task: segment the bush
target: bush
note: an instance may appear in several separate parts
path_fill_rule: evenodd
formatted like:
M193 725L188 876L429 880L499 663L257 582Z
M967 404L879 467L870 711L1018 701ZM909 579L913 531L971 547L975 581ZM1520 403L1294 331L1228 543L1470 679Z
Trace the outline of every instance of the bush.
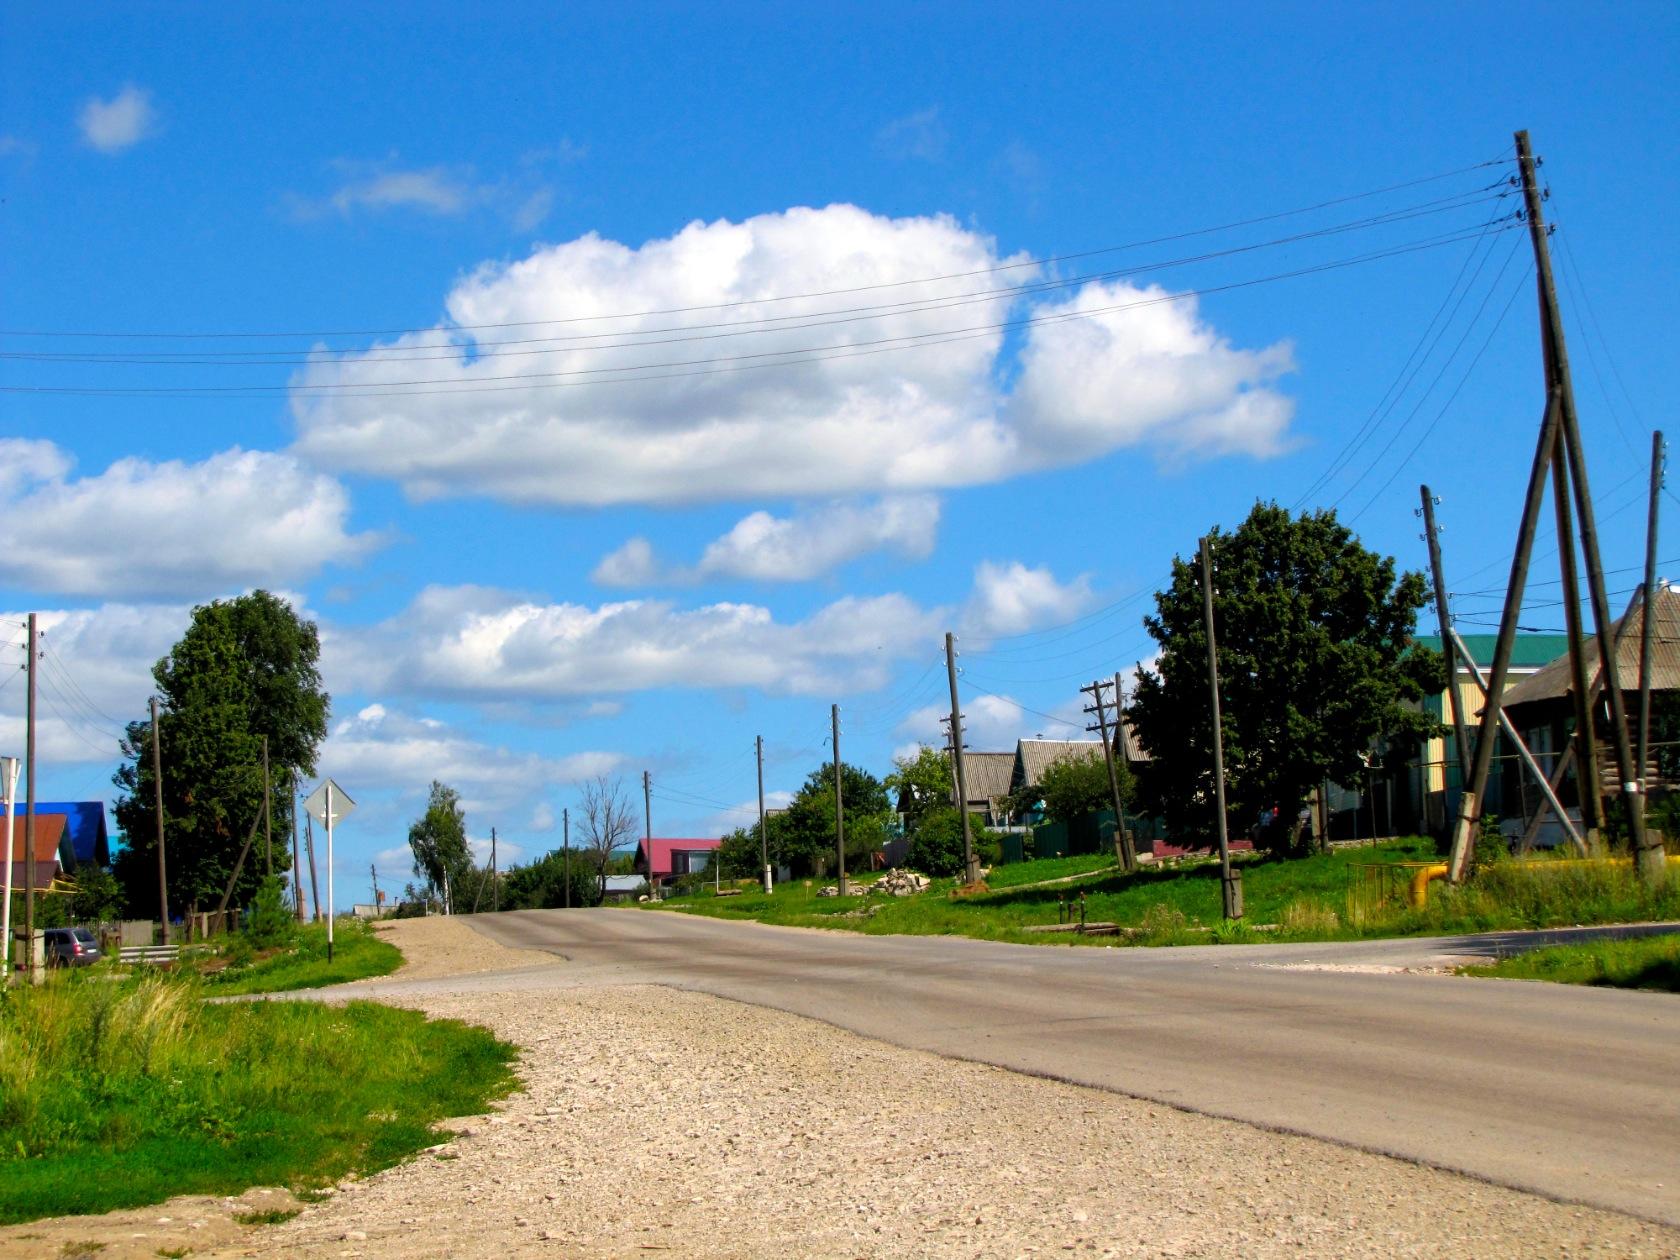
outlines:
M964 855L961 819L954 808L935 808L925 812L911 837L906 860L908 866L929 876L956 876L963 873Z

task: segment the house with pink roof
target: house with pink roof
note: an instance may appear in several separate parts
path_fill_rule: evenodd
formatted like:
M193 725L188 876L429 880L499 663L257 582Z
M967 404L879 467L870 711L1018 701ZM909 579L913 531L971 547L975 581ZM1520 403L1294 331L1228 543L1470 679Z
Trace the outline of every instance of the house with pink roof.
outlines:
M703 872L709 869L722 842L721 838L644 838L638 842L633 870L655 887L674 877Z

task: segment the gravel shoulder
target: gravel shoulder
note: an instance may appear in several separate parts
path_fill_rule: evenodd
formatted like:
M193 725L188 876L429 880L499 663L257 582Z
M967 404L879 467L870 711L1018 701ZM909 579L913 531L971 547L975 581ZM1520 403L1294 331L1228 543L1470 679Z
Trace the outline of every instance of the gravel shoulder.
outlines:
M479 1022L521 1046L525 1090L488 1115L454 1121L455 1139L402 1166L345 1185L284 1224L227 1231L225 1210L213 1223L169 1232L158 1220L216 1213L215 1201L172 1201L104 1230L111 1217L35 1223L0 1234L0 1255L55 1255L66 1240L108 1240L99 1257L150 1256L186 1244L194 1256L617 1257L1023 1257L1048 1253L1102 1256L1389 1257L1680 1256L1680 1233L1604 1211L1563 1204L1416 1165L1098 1091L886 1045L811 1020L690 992L648 987L580 987L518 992L429 993L404 1000L432 1015ZM421 920L397 941L429 975L466 974L515 965L463 925Z
M459 918L449 916L430 916L421 918L384 920L373 925L377 934L401 950L405 962L390 976L373 978L381 981L431 979L533 966L553 965L564 961L556 955L542 951L512 948L493 941L470 927Z

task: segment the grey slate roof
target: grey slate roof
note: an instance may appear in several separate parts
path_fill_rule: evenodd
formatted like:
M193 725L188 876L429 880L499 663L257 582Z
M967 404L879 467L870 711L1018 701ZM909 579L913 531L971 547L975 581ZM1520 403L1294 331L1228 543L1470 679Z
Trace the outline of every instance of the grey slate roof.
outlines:
M1036 786L1041 782L1045 771L1054 763L1072 757L1102 757L1102 743L1098 740L1064 741L1023 739L1019 741L1012 771L1012 782L1015 787Z
M1653 691L1680 690L1680 590L1662 584L1652 602L1655 615L1651 673ZM1504 690L1502 701L1505 708L1568 697L1572 689L1567 651L1536 672ZM1619 687L1625 692L1638 690L1644 603L1636 597L1634 606L1615 623L1612 633ZM1596 635L1587 637L1585 664L1590 689L1599 686L1600 665Z
M1010 793L1016 754L1010 752L965 752L963 760L968 803L988 803Z

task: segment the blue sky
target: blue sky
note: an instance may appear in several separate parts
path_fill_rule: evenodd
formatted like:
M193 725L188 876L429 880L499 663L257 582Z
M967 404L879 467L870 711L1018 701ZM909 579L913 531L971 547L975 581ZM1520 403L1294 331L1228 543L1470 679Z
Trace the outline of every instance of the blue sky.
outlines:
M1676 310L1669 127L1677 113L1673 6L906 6L883 18L856 6L442 6L301 12L290 6L8 7L0 29L0 491L14 528L0 558L0 609L44 615L41 795L109 797L113 732L145 709L148 667L180 633L192 604L259 585L287 592L322 627L335 717L322 765L365 804L340 834L342 870L407 874L401 839L434 775L461 788L475 837L495 826L515 856L553 848L579 776L653 772L655 832L704 835L752 816L754 735L764 735L773 802L827 755L828 705L841 704L846 758L885 774L895 751L937 735L942 632L960 634L972 748L1070 732L1083 682L1147 658L1146 596L1208 526L1236 524L1258 497L1340 508L1368 544L1420 568L1417 483L1438 492L1454 611L1468 630L1493 621L1542 400L1527 239L1498 197L1515 127L1529 128L1544 163L1582 420L1611 570L1640 563L1643 472ZM0 687L0 740L21 747L21 684ZM1552 588L1536 587L1525 625L1560 626Z

